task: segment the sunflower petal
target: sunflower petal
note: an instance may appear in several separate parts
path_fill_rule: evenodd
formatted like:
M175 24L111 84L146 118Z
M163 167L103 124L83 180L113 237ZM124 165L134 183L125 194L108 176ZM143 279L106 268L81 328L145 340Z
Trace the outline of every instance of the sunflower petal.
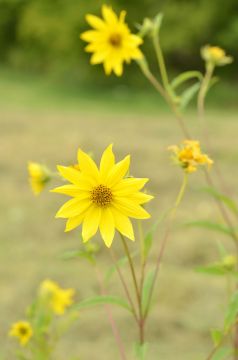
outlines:
M65 203L58 211L55 217L58 218L68 218L76 216L81 214L85 211L86 211L89 206L91 205L91 201L87 199L83 200L77 199L78 198L73 198Z
M103 30L105 27L105 22L103 20L96 16L91 14L87 14L89 15L86 15L86 20L90 26L98 30Z
M103 5L102 8L102 13L103 17L108 24L115 25L118 21L117 15L115 13L112 9L112 8L106 5Z
M144 209L139 205L134 203L134 202L127 199L121 198L123 199L118 200L114 202L114 206L117 207L115 208L125 215L133 218L140 219L145 219L150 218L150 214Z
M81 213L83 214L73 217L69 218L67 221L65 229L65 232L68 232L74 229L79 226L82 222L85 216L85 213Z
M112 148L113 145L112 144L107 147L102 156L100 164L100 172L102 179L105 179L107 176L112 167L115 165L115 157L113 153Z
M83 224L82 234L83 242L87 242L89 239L95 235L98 229L99 223L100 223L101 213L102 212L100 208L95 206L91 206L91 207L87 212L84 219Z
M90 197L90 195L89 191L87 191L80 189L77 185L73 185L69 184L68 185L64 185L50 190L50 192L53 192L62 194L79 198L84 199Z
M78 151L78 160L81 171L84 172L90 177L97 181L99 180L99 172L97 167L95 163L89 155L84 152L79 148Z
M113 191L118 195L131 194L129 193L135 192L141 190L148 181L150 179L146 178L125 178L127 179L122 179L122 181L113 186Z
M107 182L107 186L108 185L111 187L115 186L116 184L120 182L127 173L129 169L130 163L130 156L128 155L121 161L116 164L111 170L108 176Z
M116 209L112 207L111 211L113 215L116 229L123 235L130 239L134 241L135 240L133 228L130 219L126 216L124 215Z
M139 204L144 204L148 202L154 198L154 196L146 194L141 192L137 192L137 193L129 195L128 198L130 200L134 202L137 202Z
M102 214L100 223L99 228L100 226L100 232L104 242L107 247L110 247L112 243L115 233L115 227L114 218L110 209L108 208L106 208L102 210Z

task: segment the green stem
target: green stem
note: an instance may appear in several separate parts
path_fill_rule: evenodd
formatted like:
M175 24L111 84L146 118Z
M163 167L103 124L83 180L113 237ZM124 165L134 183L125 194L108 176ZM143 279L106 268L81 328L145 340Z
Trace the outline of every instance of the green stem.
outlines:
M161 263L164 253L167 242L169 238L170 233L176 213L177 209L181 202L185 192L187 184L187 179L188 177L186 173L184 173L183 181L175 202L175 203L171 210L168 224L160 249L157 259L156 264L156 266L153 279L152 281L152 285L149 293L147 306L145 312L145 318L147 318L149 311L155 286L159 271Z
M120 334L112 314L111 309L109 305L105 305L105 310L107 314L115 340L117 344L121 359L123 360L127 360L126 354L123 343L122 342ZM106 295L106 290L105 290L101 274L99 270L96 265L94 267L96 275L99 285L101 294L104 295Z
M157 58L160 71L163 84L164 88L168 90L169 90L169 83L168 76L165 64L163 53L161 48L160 43L158 32L159 31L155 31L153 35L153 43L155 51Z
M137 280L136 277L134 266L130 253L127 243L124 237L121 233L119 233L121 238L122 242L125 252L126 256L127 256L131 272L134 286L135 288L136 295L138 303L139 306L140 304L140 293Z
M120 280L124 289L125 293L126 296L129 303L130 303L132 312L135 319L138 324L139 322L139 321L135 306L132 299L127 285L123 275L120 268L118 264L114 253L112 249L110 249L111 257L118 274Z
M131 272L134 286L135 287L136 297L138 302L139 316L139 324L138 322L139 330L139 335L140 345L144 344L145 338L144 330L145 324L145 320L143 315L142 302L142 290L143 289L139 288L135 272L134 266L127 243L123 235L120 232L120 235L126 255L127 256ZM143 279L142 282L143 284Z
M152 73L149 68L148 64L145 58L142 60L137 62L143 74L156 90L162 96L169 106L172 111L175 115L177 121L184 135L187 139L191 138L191 137L188 130L185 125L182 117L179 111L178 110L176 105L173 100L160 83Z

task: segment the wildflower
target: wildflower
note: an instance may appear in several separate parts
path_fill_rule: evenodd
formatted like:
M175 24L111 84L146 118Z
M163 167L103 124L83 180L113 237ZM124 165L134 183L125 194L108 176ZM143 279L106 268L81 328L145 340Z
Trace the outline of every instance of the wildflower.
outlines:
M53 312L58 315L63 315L65 311L66 308L70 306L73 302L73 297L75 292L74 289L68 288L70 289L64 289L60 288L58 284L50 280L44 280L41 285L40 288L40 295L44 298L49 302L49 305Z
M20 345L25 346L29 341L33 334L33 331L30 323L26 321L20 321L13 324L9 332L9 336L12 336L18 338Z
M173 152L174 156L173 157L174 161L178 164L188 173L192 173L196 171L197 171L197 167L200 165L206 165L210 166L214 163L213 162L207 155L202 153L200 148L200 144L199 141L191 140L187 140L183 141L182 146L179 147L175 145L174 146L170 146L169 149Z
M233 270L237 264L237 257L233 255L226 255L222 260L222 264L226 270Z
M221 66L226 65L232 63L233 59L231 56L227 56L225 52L222 48L215 46L205 45L207 46L202 47L201 51L201 55L204 60L208 63L210 63L214 66Z
M108 248L111 246L116 229L122 234L132 240L134 240L133 228L129 217L140 219L145 219L151 217L141 205L151 200L152 196L145 194L140 191L149 179L143 178L139 179L130 177L125 178L129 168L130 162L130 156L126 156L123 160L115 164L115 160L111 144L103 153L100 164L99 170L92 158L80 149L78 151L78 160L81 172L68 167L58 166L58 171L72 184L59 187L51 191L64 194L73 197L60 208L56 215L59 218L68 218L65 231L70 231L78 226L82 223L82 237L84 242L86 242L95 235L99 227L103 240Z
M50 180L50 175L49 171L44 165L34 162L29 162L28 165L29 180L32 190L35 195L37 195L43 190L45 186Z
M143 41L139 36L132 34L128 26L125 22L126 11L122 11L118 17L112 9L112 8L106 5L102 5L102 13L103 19L93 15L87 14L86 20L93 29L85 32L81 35L81 39L89 43L85 49L88 52L93 53L91 60L91 65L103 63L106 75L110 75L113 70L117 76L121 76L123 72L123 63L125 62L129 63L133 59L141 59L143 55L139 48Z

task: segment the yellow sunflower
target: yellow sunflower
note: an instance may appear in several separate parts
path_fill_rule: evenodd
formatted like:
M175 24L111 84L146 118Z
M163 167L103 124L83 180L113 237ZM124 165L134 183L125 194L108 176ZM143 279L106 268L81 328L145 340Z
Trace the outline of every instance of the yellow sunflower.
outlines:
M126 156L122 161L115 163L115 158L112 149L112 145L109 145L102 155L99 170L91 157L80 149L78 151L78 161L81 172L70 167L58 166L58 169L62 176L73 184L61 186L51 191L60 193L74 197L60 208L56 215L57 218L68 218L65 231L70 231L78 226L82 223L82 237L84 242L86 242L95 235L99 227L103 240L108 248L111 246L115 233L115 229L128 238L134 241L134 234L132 225L129 218L146 219L150 217L148 213L141 205L150 201L153 197L140 191L149 179L145 178L140 178L125 177L128 173L130 162L130 156Z
M62 289L64 288L59 287L59 285L51 280L45 280L41 283L40 290L40 295L44 298L46 297L49 302L49 305L55 314L59 315L63 315L65 312L66 308L73 304L73 297L75 293L75 290L71 288L67 289Z
M212 160L205 154L201 152L200 144L199 141L193 140L185 140L181 145L181 146L174 145L169 147L169 150L173 152L173 160L183 168L185 172L190 173L197 171L197 167L200 165L206 165L209 167L213 164L213 160Z
M11 328L9 332L9 336L12 336L18 338L20 345L25 346L29 341L33 334L33 332L32 327L30 323L26 321L17 321L19 322L14 323Z
M44 165L34 162L29 162L28 164L28 168L29 180L32 190L35 195L38 195L42 192L46 185L50 180L50 173L48 169Z
M123 63L125 62L129 63L133 59L141 59L143 55L139 48L143 41L139 36L132 34L128 26L125 22L126 11L122 11L118 17L110 6L102 5L102 13L103 19L93 15L89 14L86 16L86 20L93 29L85 32L81 35L81 39L89 43L85 49L88 52L93 53L91 60L91 65L103 63L105 72L108 76L113 71L117 76L121 76L123 72Z
M233 59L232 57L227 55L224 49L221 48L217 46L213 46L207 45L201 48L201 55L204 60L209 63L211 63L216 66L223 66L232 63Z

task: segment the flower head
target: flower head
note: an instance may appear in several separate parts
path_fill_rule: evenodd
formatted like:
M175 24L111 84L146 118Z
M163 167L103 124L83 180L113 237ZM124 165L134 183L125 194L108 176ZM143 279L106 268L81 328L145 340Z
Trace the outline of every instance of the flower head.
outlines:
M237 264L237 257L233 255L226 255L222 260L222 264L225 269L228 270L233 270Z
M215 46L205 45L207 46L202 47L201 51L201 55L204 60L208 63L212 64L214 66L222 66L228 64L230 64L233 60L234 59L230 56L227 56L225 52L222 48Z
M143 55L139 48L143 41L140 37L131 33L129 28L125 21L126 12L122 11L118 17L112 9L112 8L106 5L102 5L102 13L103 19L93 15L87 14L86 20L93 29L85 32L81 35L81 39L89 43L85 49L88 52L93 53L91 60L91 65L103 63L105 72L108 76L113 71L117 76L121 76L123 72L123 63L125 62L129 63L133 59L141 59Z
M44 165L34 162L29 162L28 165L29 180L32 190L35 195L37 195L43 190L45 186L50 180L50 175L49 171Z
M99 170L92 158L80 149L78 151L78 160L81 171L80 172L69 167L58 166L59 173L72 183L57 188L51 191L64 194L72 197L72 199L65 203L57 213L55 217L68 218L65 231L69 231L77 227L82 223L82 237L84 242L86 242L95 235L99 227L99 229L106 246L110 247L113 240L116 228L122 234L132 240L134 240L133 228L129 217L139 219L145 219L151 217L141 205L151 200L152 196L145 194L140 191L148 180L144 178L139 179L126 176L128 173L130 162L130 157L126 156L122 161L115 163L115 158L112 149L112 145L109 145L102 155Z
M18 338L20 345L25 346L29 341L33 334L33 331L30 323L26 321L20 321L13 324L9 332L9 336L12 336Z
M214 163L213 162L207 155L202 153L200 148L200 144L199 141L191 140L184 140L181 146L178 146L174 145L169 147L169 150L173 152L173 160L183 168L185 172L190 173L197 171L197 167L200 165L206 165L210 166Z
M50 280L44 280L41 285L40 288L40 296L41 296L48 301L49 306L54 313L58 315L63 315L64 313L66 308L70 306L73 302L73 297L75 292L74 289L68 288L70 289L64 289L60 288L58 284Z

